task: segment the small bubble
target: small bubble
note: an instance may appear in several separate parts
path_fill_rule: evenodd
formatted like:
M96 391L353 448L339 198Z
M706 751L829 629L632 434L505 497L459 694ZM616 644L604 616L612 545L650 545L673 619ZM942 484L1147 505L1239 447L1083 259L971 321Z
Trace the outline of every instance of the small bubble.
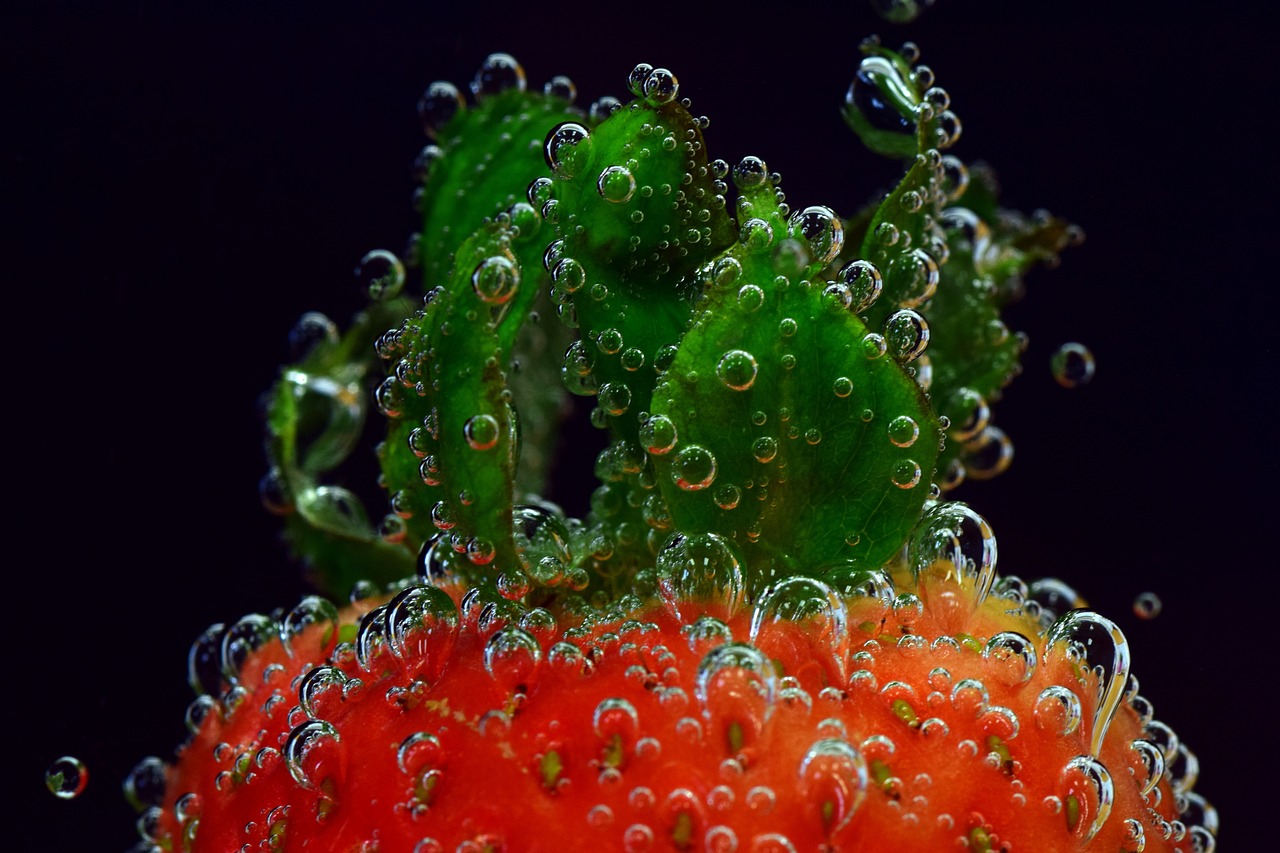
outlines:
M585 163L588 158L591 146L590 133L583 125L572 121L562 123L554 128L547 136L544 146L544 155L546 163L556 176L565 180L573 178Z
M319 312L312 311L304 313L291 330L289 334L289 343L291 359L295 362L301 362L318 347L323 346L327 347L336 345L340 338L339 328L330 318Z
M507 626L494 633L486 643L483 656L484 668L491 678L501 686L512 692L526 692L531 685L535 683L543 657L541 649L535 637L524 629L513 626Z
M469 418L464 425L464 435L468 445L472 450L485 451L491 449L497 444L501 436L498 422L492 415L482 414Z
M508 53L494 53L486 58L470 85L473 95L479 100L483 100L487 97L512 88L522 91L526 89L526 77L524 69L518 61Z
M769 463L776 457L778 448L777 440L769 436L762 436L754 440L752 447L752 453L757 460L763 464Z
M520 267L509 257L504 255L495 255L485 259L476 266L471 277L472 288L478 298L491 305L499 305L507 303L517 292L521 279Z
M404 266L398 257L389 251L379 249L367 253L362 259L355 272L361 288L372 300L379 302L394 299L403 289L406 278Z
M598 391L598 402L601 409L609 416L617 417L626 413L631 403L631 389L623 382L605 382Z
M730 617L742 606L745 595L745 585L741 562L736 546L721 536L709 533L689 535L675 533L665 542L656 559L660 595L669 610L680 616L683 608L691 608L683 614L688 617L699 604L713 603Z
M1055 380L1064 388L1076 388L1088 384L1093 378L1095 371L1094 357L1090 350L1082 344L1073 342L1061 345L1051 358L1051 369Z
M88 781L88 771L84 763L77 758L69 756L64 756L54 761L45 774L45 782L50 792L60 799L72 799L80 795L84 790Z
M713 453L708 449L700 445L693 444L685 447L674 458L671 476L678 487L686 491L694 491L703 489L711 485L716 475L717 462Z
M929 326L922 316L910 309L902 309L893 313L886 319L883 330L887 347L895 359L902 363L908 363L919 357L928 345L930 337Z
M677 97L679 86L676 76L670 71L664 68L655 68L648 73L642 85L643 94L651 104L656 106L672 102Z
M438 136L439 132L457 113L465 108L465 103L459 90L452 84L446 81L438 81L429 85L419 101L417 108L422 126L427 135L434 138Z
M916 486L920 481L922 473L918 463L910 459L903 459L895 463L891 476L892 484L903 489L910 489Z
M1155 592L1143 592L1136 597L1133 603L1133 611L1138 618L1148 620L1156 618L1162 612L1162 601Z
M900 448L907 448L913 445L919 436L919 427L915 420L905 414L893 419L888 426L888 436L892 444Z
M758 367L756 360L752 354L743 350L736 349L725 352L720 359L716 369L717 375L721 382L731 390L740 391L748 390L753 384L756 378Z
M576 99L577 93L576 86L570 78L564 75L555 75L544 86L544 94L550 97L555 97L571 103Z
M601 197L612 203L626 203L633 197L636 187L636 182L632 172L623 166L614 165L608 167L601 172L597 182L597 190Z
M768 167L764 160L753 156L748 156L743 158L733 170L732 177L735 184L739 190L753 190L764 186L768 180Z
M817 264L825 266L838 256L844 244L844 233L843 224L838 216L830 208L823 206L811 206L793 215L791 222L793 229L797 230L806 242L811 257Z
M875 265L866 260L854 260L840 270L841 282L847 286L851 297L850 308L854 313L861 314L871 307L883 291L883 282L881 274Z
M724 483L717 487L713 494L713 498L719 508L727 511L734 509L739 505L741 498L741 491L738 486L731 483Z
M741 287L738 292L738 300L739 306L749 313L757 311L763 306L764 300L764 292L760 287L754 284L746 284Z
M640 427L639 439L648 452L655 455L661 455L670 451L675 445L677 441L677 432L674 423L667 417L663 415L653 415Z

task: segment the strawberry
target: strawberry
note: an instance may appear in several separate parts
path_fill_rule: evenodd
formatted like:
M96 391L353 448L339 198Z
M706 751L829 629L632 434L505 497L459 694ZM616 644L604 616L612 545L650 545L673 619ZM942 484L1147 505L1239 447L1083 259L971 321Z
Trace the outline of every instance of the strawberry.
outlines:
M197 702L202 720L168 777L162 806L147 819L152 840L164 849L219 850L945 850L1175 850L1212 849L1212 813L1193 792L1195 759L1137 693L1115 625L1088 611L1074 609L1056 621L1010 577L990 596L935 571L921 588L900 572L841 594L809 578L784 581L764 593L755 607L732 612L723 603L681 599L584 617L538 608L479 606L476 598L415 583L388 600L363 600L341 611L310 598L280 623L252 616L222 633L220 697ZM239 643L280 630L288 639L273 636L240 661Z
M1016 373L1023 342L999 317L1027 270L1078 240L1078 230L1048 215L1027 219L996 206L994 178L945 154L961 127L914 45L895 53L870 40L849 91L844 116L870 149L904 161L903 178L876 206L849 220L818 204L794 212L764 160L708 161L702 131L670 70L639 64L628 78L634 101L600 100L586 113L571 106L573 86L557 77L540 96L525 91L523 69L508 54L491 55L473 82L471 106L450 83L433 83L419 106L431 142L419 156L425 228L415 244L426 292L420 307L401 296L408 270L392 252L369 252L357 272L373 301L345 334L316 314L299 326L300 355L267 397L269 471L262 496L322 585L355 588L346 609L311 595L292 611L212 627L190 650L191 737L171 766L148 758L128 782L146 842L163 850L936 850L1213 850L1217 815L1194 790L1199 762L1139 694L1123 632L1060 582L996 578L996 544L982 516L943 493L1008 467L1010 440L992 423L990 405ZM595 399L592 423L611 432L584 520L539 499L563 401L547 365L570 393ZM380 359L386 374L372 396L389 429L376 451L391 509L374 530L357 495L322 480L358 443L368 375Z

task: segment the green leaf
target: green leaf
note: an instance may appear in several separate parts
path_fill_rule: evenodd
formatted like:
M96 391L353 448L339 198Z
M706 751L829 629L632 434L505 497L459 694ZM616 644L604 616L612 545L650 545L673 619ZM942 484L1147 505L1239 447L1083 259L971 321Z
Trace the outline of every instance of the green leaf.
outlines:
M354 450L364 426L368 403L367 377L375 360L372 343L377 331L409 309L405 299L371 305L341 338L332 328L297 364L286 367L268 396L266 448L270 469L262 484L264 499L276 512L287 515L287 539L324 590L345 596L355 578L388 583L412 571L410 555L384 542L369 522L366 511L357 496L343 488L323 485L321 477L340 466Z
M811 278L840 250L837 218L814 207L788 219L779 207L762 162L735 173L741 192L742 240L718 261L713 285L656 392L641 439L651 454L676 530L712 533L735 540L744 553L749 587L755 592L780 575L819 576L836 562L878 566L896 554L919 518L938 450L940 429L917 383L850 309L849 295L839 286Z

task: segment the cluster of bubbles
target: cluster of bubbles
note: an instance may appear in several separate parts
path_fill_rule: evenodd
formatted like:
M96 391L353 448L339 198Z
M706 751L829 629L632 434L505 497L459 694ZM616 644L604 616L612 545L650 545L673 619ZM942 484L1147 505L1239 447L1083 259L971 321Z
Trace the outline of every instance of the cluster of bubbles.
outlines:
M300 788L318 795L314 819L323 821L336 805L346 761L342 720L360 702L385 702L407 711L428 697L449 671L461 643L480 647L484 672L511 701L479 719L481 735L503 737L545 677L589 680L620 654L629 680L647 689L663 712L657 720L623 696L604 697L589 722L605 756L595 768L604 791L628 775L628 763L723 742L726 752L720 783L701 799L678 787L667 793L670 822L628 821L606 797L584 817L590 828L615 827L632 850L683 825L701 827L706 843L734 832L713 818L739 807L767 812L778 803L778 791L746 782L744 758L774 720L814 720L814 737L796 763L800 802L811 818L837 833L877 792L903 804L902 819L928 810L932 783L926 769L907 779L894 772L900 738L950 739L958 755L1006 774L1015 804L1059 814L1083 844L1107 825L1121 772L1134 773L1151 814L1146 822L1126 817L1127 839L1139 849L1150 827L1201 852L1214 850L1217 814L1193 789L1199 769L1195 756L1168 726L1156 720L1129 667L1126 638L1112 622L1081 608L1075 592L1056 579L1031 583L995 575L996 545L984 521L963 504L935 505L909 550L907 575L833 567L822 579L793 577L774 582L751 603L742 595L736 566L715 537L675 541L659 557L664 608L682 625L689 655L672 648L651 611L634 595L602 608L567 600L557 612L491 599L474 589L457 601L441 588L448 576L424 577L389 591L358 583L353 602L375 592L381 599L348 631L333 603L310 595L286 613L248 615L232 625L214 625L193 644L189 656L189 679L199 694L187 716L193 735L213 717L222 726L251 702L282 732L247 743L214 745L220 796L284 767ZM407 792L395 811L420 820L450 777L447 751L436 731L408 733L394 753ZM1088 750L1067 760L1048 794L1020 783L1016 738L1029 725L1055 738L1084 737ZM163 845L164 765L148 757L131 774L127 786L144 841ZM829 657L815 661L829 676L817 680L781 674L776 665L797 626ZM990 597L1038 630L976 636L964 630ZM283 803L244 833L267 848L299 816ZM1120 751L1105 748L1110 725L1122 708L1141 722L1142 736ZM67 797L83 786L84 766L67 757L50 770L50 788ZM850 731L841 715L881 708L902 727L871 733ZM174 819L192 839L209 804L190 792L176 798ZM551 792L571 783L564 754L541 752L538 764L544 786ZM899 658L927 655L938 661L923 685L910 685L893 677L903 666ZM293 669L278 663L252 670L261 684L244 681L249 658L272 643L280 643ZM1030 720L993 698L1034 689ZM1164 789L1173 791L1178 819L1167 820L1158 809ZM662 792L637 786L625 801L662 802ZM941 814L936 819L970 838L964 815ZM956 619L958 629L920 633L925 621ZM1067 682L1047 682L1043 674L1069 660ZM1103 755L1126 756L1127 769L1104 765Z

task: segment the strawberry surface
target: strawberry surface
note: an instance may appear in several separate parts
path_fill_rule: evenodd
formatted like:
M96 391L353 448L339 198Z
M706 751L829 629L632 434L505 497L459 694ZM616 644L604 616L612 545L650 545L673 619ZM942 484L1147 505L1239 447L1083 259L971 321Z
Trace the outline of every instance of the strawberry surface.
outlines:
M435 587L412 586L389 600L367 599L282 641L273 638L240 660L237 625L223 635L221 697L196 702L208 710L168 776L162 809L150 812L153 840L165 849L212 850L1008 850L1198 850L1212 847L1211 810L1190 828L1178 815L1206 808L1194 793L1194 758L1137 694L1126 665L1092 668L1094 638L1069 626L1115 627L1079 609L1054 622L1014 578L984 599L963 584L932 584L927 603L882 579L843 596L808 578L782 583L750 610L731 613L717 602L684 600L586 616L481 603L475 594L456 601ZM922 591L900 574L899 588ZM303 612L322 612L310 598Z

